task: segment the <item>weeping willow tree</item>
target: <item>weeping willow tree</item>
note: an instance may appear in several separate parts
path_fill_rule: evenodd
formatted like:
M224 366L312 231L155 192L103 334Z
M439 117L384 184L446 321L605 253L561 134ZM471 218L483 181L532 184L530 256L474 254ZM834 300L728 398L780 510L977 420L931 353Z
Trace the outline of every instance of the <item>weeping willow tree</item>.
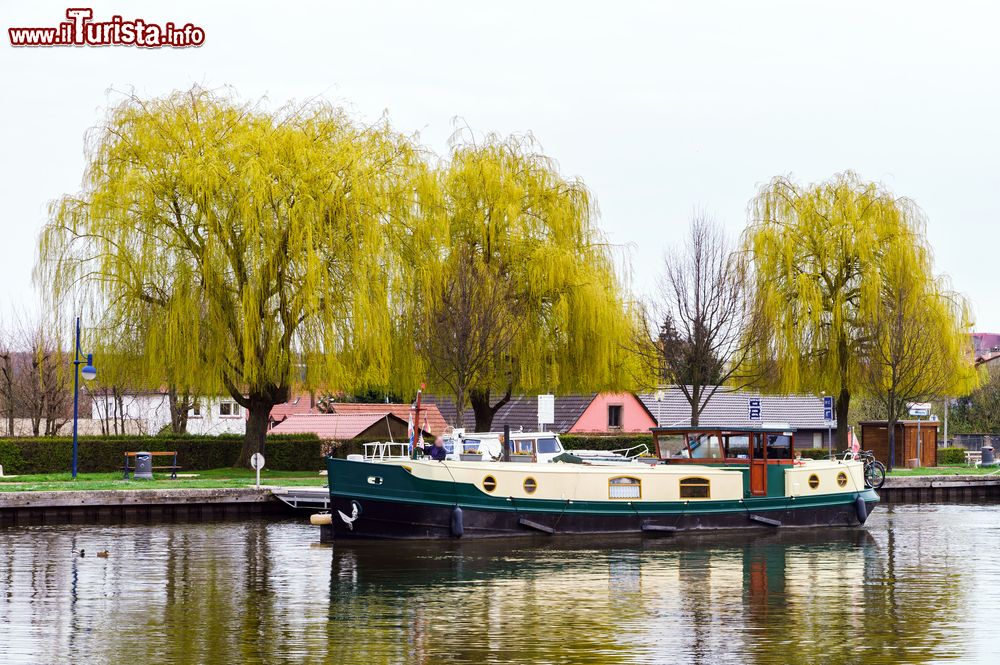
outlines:
M874 340L867 355L865 377L868 394L879 403L888 420L889 469L896 464L896 423L905 412L908 403L952 398L970 393L978 385L978 377L974 367L971 337L970 309L964 298L950 289L945 278L933 278L928 253L920 252L917 257L924 265L920 270L906 262L904 256L894 253L887 256L881 306L873 315Z
M862 181L850 171L823 182L803 187L781 176L763 187L751 204L751 224L745 234L745 243L754 260L757 295L769 333L758 346L754 361L766 368L769 387L780 392L804 391L836 395L838 446L846 447L850 397L863 386L864 372L874 346L880 343L877 322L885 305L885 293L893 273L904 272L925 285L933 280L921 215L911 200L896 197L877 184Z
M417 340L416 363L425 367L431 389L453 394L459 414L471 403L478 430L490 430L495 413L516 393L590 391L627 386L634 370L629 348L633 322L608 246L594 225L595 209L591 194L580 180L566 179L530 138L489 136L483 141L455 141L449 159L437 168L435 197L421 202L423 232L413 234L429 245L420 254L421 267L409 300L420 315L404 318L421 326L402 335Z
M82 298L100 319L98 330L111 342L123 331L142 329L141 361L152 377L207 394L226 392L249 412L242 461L262 447L271 406L286 400L294 383L343 387L385 384L389 381L392 341L390 293L408 265L397 261L384 228L406 221L419 190L421 159L408 140L392 132L385 121L363 126L324 102L272 111L197 87L152 101L131 97L110 110L103 122L89 134L83 189L54 203L41 239L35 279L50 288L54 304L69 293Z

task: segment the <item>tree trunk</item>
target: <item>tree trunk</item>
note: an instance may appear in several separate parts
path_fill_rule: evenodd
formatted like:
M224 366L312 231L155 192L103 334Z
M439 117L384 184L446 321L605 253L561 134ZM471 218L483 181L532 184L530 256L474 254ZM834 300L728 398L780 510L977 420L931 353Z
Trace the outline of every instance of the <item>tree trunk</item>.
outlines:
M476 432L490 432L493 425L493 420L496 412L510 401L512 388L509 386L505 396L494 405L490 404L490 389L472 389L470 392L470 401L475 415L476 427Z
M289 387L271 385L260 391L244 396L230 388L230 394L237 403L247 410L248 414L244 443L239 457L237 461L237 466L245 467L249 465L250 457L255 453L264 453L266 435L270 419L270 413L273 406L285 402L289 399L290 391Z
M454 425L455 428L464 428L464 424L465 394L465 390L460 387L455 396L455 403L456 413Z
M171 431L175 434L187 434L188 415L191 405L190 395L185 392L184 396L179 396L176 389L170 388L168 392L169 405L171 424Z
M250 457L256 453L264 454L264 445L270 413L273 404L257 400L251 400L248 415L244 444L236 466L244 467L249 466Z
M691 399L689 404L691 409L690 426L693 428L699 426L701 392L700 391L699 386L693 386L690 395Z
M837 450L842 452L846 450L848 446L847 440L849 423L848 425L850 398L850 391L844 386L840 392L836 405L837 424L836 437Z

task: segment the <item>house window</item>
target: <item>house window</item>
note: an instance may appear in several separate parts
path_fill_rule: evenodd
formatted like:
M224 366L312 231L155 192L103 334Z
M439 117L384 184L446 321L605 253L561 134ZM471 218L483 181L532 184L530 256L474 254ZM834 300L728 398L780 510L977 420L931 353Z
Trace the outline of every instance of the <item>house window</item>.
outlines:
M227 401L221 401L220 404L220 416L226 417L227 416L239 416L239 406L233 402Z
M681 499L702 498L710 498L710 479L699 477L689 477L680 480L680 487L679 494Z
M641 498L641 480L633 477L617 477L609 479L609 499L637 499Z
M189 417L201 417L201 408L200 401L195 400L189 412Z
M622 405L608 405L608 430L622 429L622 413L623 409Z

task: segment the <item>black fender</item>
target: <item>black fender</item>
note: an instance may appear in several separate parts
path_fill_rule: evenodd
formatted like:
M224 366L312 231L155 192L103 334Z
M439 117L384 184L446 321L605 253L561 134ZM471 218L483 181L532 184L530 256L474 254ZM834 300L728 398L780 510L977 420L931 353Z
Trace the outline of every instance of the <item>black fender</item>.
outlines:
M457 505L455 505L452 512L451 519L451 532L453 536L460 537L464 534L463 515L462 509Z
M864 524L866 522L868 515L867 505L863 498L860 495L856 497L855 504L856 515L860 524Z

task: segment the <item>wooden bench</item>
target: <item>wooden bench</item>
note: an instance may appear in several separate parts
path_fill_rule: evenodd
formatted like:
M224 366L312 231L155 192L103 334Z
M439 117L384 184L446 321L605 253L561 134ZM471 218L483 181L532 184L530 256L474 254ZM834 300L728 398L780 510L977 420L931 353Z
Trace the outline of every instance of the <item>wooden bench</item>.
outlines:
M152 457L170 457L173 463L156 466L152 466L152 470L171 470L171 479L176 479L178 470L182 468L177 465L177 451L158 451L156 452L146 452ZM129 479L130 470L134 476L135 469L135 457L140 452L126 452L124 455L124 479ZM132 465L129 464L131 458Z
M968 450L964 452L966 465L971 466L978 466L981 464L982 456L982 451L972 451Z

